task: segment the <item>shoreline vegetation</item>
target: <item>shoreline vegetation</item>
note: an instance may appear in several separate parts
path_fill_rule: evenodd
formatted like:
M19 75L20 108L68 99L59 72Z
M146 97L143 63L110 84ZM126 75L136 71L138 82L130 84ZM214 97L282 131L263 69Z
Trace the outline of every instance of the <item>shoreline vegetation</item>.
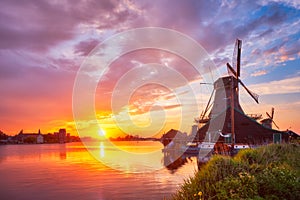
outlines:
M209 199L213 200L218 199L254 199L258 200L269 199L286 199L293 200L300 199L300 148L299 144L274 144L255 149L248 149L240 151L234 158L217 155L212 157L210 161L201 167L199 171L195 173L194 177L189 177L171 198L173 200L200 200Z

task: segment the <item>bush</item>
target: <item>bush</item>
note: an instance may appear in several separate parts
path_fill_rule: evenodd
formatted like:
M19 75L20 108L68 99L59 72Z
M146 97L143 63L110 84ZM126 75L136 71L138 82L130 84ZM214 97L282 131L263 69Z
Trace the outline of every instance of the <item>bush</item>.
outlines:
M226 178L222 181L217 182L216 184L216 188L217 196L216 194L217 199L247 199L256 197L258 195L257 188L257 184L254 176L251 175L247 173L239 173L239 177L230 177Z
M261 173L257 174L257 182L259 186L258 191L259 195L267 199L295 199L295 200L300 198L300 185L299 178L293 170L287 169L283 167L276 167L272 168L268 168L264 169Z
M300 147L296 145L270 145L256 149L249 149L241 151L233 158L221 156L213 156L212 159L197 172L194 177L189 178L181 187L173 197L174 200L179 199L266 199L300 199L300 165L299 155L300 151Z

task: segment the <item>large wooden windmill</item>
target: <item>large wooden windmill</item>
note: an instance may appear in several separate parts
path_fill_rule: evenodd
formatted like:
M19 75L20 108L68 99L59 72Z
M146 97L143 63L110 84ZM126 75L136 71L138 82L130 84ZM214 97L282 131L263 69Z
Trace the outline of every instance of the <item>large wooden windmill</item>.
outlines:
M196 122L204 124L204 125L198 129L196 140L200 142L208 142L208 137L213 142L230 143L232 146L238 143L249 144L260 144L273 142L273 138L274 134L279 134L283 133L270 127L263 126L255 120L262 118L260 117L263 115L246 115L243 110L239 102L239 85L241 85L254 100L258 104L258 95L248 89L240 79L241 61L241 53L242 41L238 39L236 41L232 65L226 63L229 75L224 77L220 77L214 84L214 90L206 108L200 117ZM217 124L220 129L216 131L214 136L207 137L207 133L211 131L209 127L213 124ZM212 101L213 93L214 95L214 100ZM219 123L223 123L220 127ZM223 120L219 120L222 118L223 116ZM269 118L273 120L272 117Z
M206 114L212 106L215 113L220 113L224 107L222 101L227 98L227 103L226 107L231 107L236 109L243 113L244 112L239 102L239 84L243 85L242 86L253 99L258 103L258 98L259 96L255 93L249 90L241 80L240 78L241 60L241 51L242 41L237 38L236 42L231 66L228 62L227 65L228 72L228 76L222 77L217 80L214 84L214 89L209 100L207 105L205 109L201 114L199 119L195 119L196 122L201 123L207 123L213 116L211 111L207 118ZM260 119L262 115L253 115L253 114L249 116L255 120ZM214 93L215 95L214 102L211 101Z

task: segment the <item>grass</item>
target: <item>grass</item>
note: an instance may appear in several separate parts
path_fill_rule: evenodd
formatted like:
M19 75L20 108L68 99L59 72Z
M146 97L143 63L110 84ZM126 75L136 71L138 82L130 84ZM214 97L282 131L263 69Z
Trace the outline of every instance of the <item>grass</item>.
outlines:
M211 160L206 164L192 177L184 181L185 182L172 197L173 200L177 200L212 199L255 199L259 200L266 199L300 199L300 146L295 144L274 144L255 149L248 149L240 151L234 158L221 156L213 156Z

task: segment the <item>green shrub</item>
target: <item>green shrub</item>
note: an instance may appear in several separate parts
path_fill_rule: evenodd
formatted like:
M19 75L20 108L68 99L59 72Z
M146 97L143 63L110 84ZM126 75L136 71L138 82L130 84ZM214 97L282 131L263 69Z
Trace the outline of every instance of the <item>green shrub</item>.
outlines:
M173 197L174 200L191 199L263 199L300 199L300 159L299 161L300 147L297 145L289 145L283 144L281 145L271 145L262 147L258 149L249 149L241 151L233 158L221 156L213 156L210 161L197 172L194 177L188 178Z
M222 181L217 182L216 185L217 199L247 199L256 197L258 194L257 185L256 180L254 176L247 173L239 173L239 177L230 177L226 178Z
M300 199L300 180L299 176L297 176L295 172L289 169L287 169L283 167L275 167L273 168L267 168L265 169L260 173L256 175L257 179L257 182L259 186L258 191L259 195L267 199Z

